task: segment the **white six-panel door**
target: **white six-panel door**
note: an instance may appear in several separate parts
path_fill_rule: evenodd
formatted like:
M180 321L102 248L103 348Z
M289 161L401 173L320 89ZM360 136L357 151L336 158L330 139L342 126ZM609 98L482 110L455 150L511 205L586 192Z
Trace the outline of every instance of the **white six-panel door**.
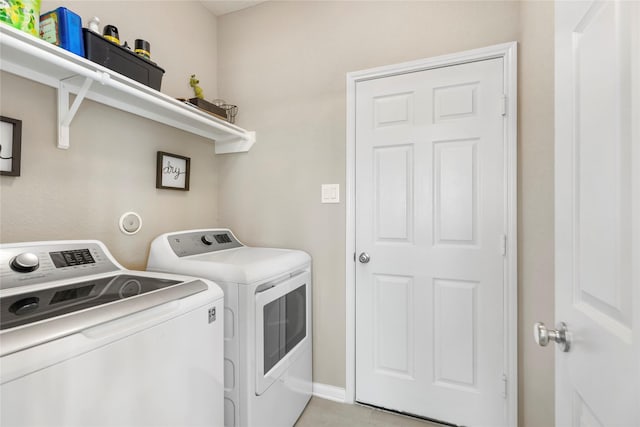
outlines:
M571 347L567 353L556 347L556 423L557 427L640 426L640 63L640 2L610 1L558 1L556 5L556 167L556 321L567 323Z
M466 426L501 426L507 423L505 405L505 306L506 194L505 118L503 57L357 82L355 105L356 257L362 256L356 264L356 401Z

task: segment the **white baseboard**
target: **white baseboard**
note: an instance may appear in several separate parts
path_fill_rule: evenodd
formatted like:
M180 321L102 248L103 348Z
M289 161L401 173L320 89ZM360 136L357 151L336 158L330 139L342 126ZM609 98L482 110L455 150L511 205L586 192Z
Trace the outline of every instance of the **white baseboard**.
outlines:
M345 403L346 392L344 388L337 387L330 385L323 384L314 382L312 388L312 392L313 396L342 403Z

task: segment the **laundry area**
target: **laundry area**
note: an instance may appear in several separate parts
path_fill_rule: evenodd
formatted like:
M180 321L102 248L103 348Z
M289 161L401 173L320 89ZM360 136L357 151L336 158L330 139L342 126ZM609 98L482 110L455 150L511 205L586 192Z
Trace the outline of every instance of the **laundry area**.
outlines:
M640 1L399 1L0 0L0 427L171 427L470 426L538 427L574 425L640 426L640 261L640 103Z

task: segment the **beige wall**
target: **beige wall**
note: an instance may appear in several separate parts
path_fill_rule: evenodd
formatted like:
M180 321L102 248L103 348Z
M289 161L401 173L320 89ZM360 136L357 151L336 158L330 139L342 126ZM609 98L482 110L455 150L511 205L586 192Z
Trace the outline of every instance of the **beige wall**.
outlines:
M144 268L149 244L153 237L163 232L184 228L217 226L217 175L213 144L204 139L146 119L88 101L84 102L71 125L71 148L65 151L56 148L56 93L54 89L3 72L0 76L0 114L23 120L21 176L0 178L0 242L58 239L98 239L104 241L121 262L130 268ZM198 2L46 2L41 6L44 12L63 4L82 16L85 23L91 16L98 15L104 23L113 23L119 27L121 39L133 44L134 38L143 37L151 42L152 56L166 71L163 81L163 92L173 96L191 96L188 80L190 73L198 73L206 92L215 98L216 70L216 18ZM191 189L187 192L155 189L156 154L158 150L184 155L192 158ZM118 218L130 209L142 215L143 228L136 236L126 236L119 231ZM173 31L177 23L184 23L185 32Z
M520 411L520 425L532 427L553 425L553 351L543 352L531 345L531 324L538 319L553 323L552 159L553 143L553 4L549 2L270 2L218 18L218 95L240 106L238 124L257 131L258 142L248 154L219 157L220 222L231 226L247 243L302 248L314 257L314 382L345 387L345 205L320 205L320 184L339 183L344 197L346 116L345 77L347 72L470 49L515 40L519 42L519 169L519 220Z
M197 2L168 2L44 1L43 12L63 4L81 15L85 22L94 15L119 27L122 40L149 39L154 60L166 70L162 91L172 96L189 96L188 75L197 73L208 100L220 96L240 106L238 124L258 132L258 142L249 153L214 157L214 147L202 138L86 100L71 126L71 148L67 151L55 149L56 91L5 73L0 74L0 113L24 120L22 176L0 178L0 242L50 239L96 238L104 241L127 267L143 268L150 240L160 232L191 227L231 226L247 244L302 248L314 257L314 381L341 387L345 386L345 205L319 204L321 183L339 183L344 197L345 169L345 76L346 72L517 40L519 44L519 370L520 426L534 427L553 425L553 350L535 348L530 337L531 324L538 319L553 325L553 4L549 2L271 2L221 17L217 20ZM191 192L155 190L155 153L158 149L192 157ZM125 236L116 228L119 216L130 209L143 215L143 229L137 236Z
M109 24L114 25L118 28L121 43L127 42L133 49L136 38L145 39L150 43L152 60L166 71L162 83L162 92L174 97L192 97L193 93L188 84L190 75L197 74L207 99L216 99L217 87L216 65L217 67L216 17L198 1L181 0L167 1L155 0L151 1L139 0L116 1L112 0L72 0L52 1L42 1L41 9L43 13L61 6L66 7L82 17L83 26L87 26L90 19L96 15L100 20L100 29Z
M518 205L519 215L519 299L519 413L521 426L534 427L552 426L554 422L554 349L538 347L532 339L532 325L539 320L548 325L554 325L554 181L554 30L554 2L525 1L521 3L519 51L519 164L519 201Z

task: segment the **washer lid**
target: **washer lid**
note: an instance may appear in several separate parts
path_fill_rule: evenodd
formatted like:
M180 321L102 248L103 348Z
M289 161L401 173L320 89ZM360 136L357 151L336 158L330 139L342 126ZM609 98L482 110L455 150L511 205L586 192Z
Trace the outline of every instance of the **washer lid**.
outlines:
M82 281L9 296L1 296L0 301L0 330L7 329L56 317L66 314L129 298L179 284L179 280L166 279L133 274L118 274L113 276L101 277L96 277L90 280Z
M284 274L293 272L307 267L311 259L309 255L303 251L286 249L248 247L240 247L232 249L188 257L183 260L188 262L189 274L202 277L216 281L231 283L248 284L268 281ZM182 267L180 271L186 271Z
M147 277L132 275L116 276L126 280L150 280L149 284L141 284L141 288L158 287L142 295L127 297L96 305L86 304L91 298L78 297L78 308L61 301L48 303L40 313L37 306L33 308L33 312L11 313L12 302L7 299L16 297L2 297L3 329L0 333L1 340L0 357L22 350L65 337L87 329L178 300L206 292L212 292L210 283L195 279L185 282L166 280L156 281L153 276L160 277L153 273ZM70 289L76 289L81 292L82 287L72 288L66 286L61 289L52 288L53 299L66 298ZM130 286L126 281L120 285L120 291L130 293ZM222 299L222 291L216 286L212 294ZM66 307L50 308L57 305L63 305ZM52 311L52 318L46 311ZM24 321L15 318L24 317ZM128 330L123 326L123 331Z

